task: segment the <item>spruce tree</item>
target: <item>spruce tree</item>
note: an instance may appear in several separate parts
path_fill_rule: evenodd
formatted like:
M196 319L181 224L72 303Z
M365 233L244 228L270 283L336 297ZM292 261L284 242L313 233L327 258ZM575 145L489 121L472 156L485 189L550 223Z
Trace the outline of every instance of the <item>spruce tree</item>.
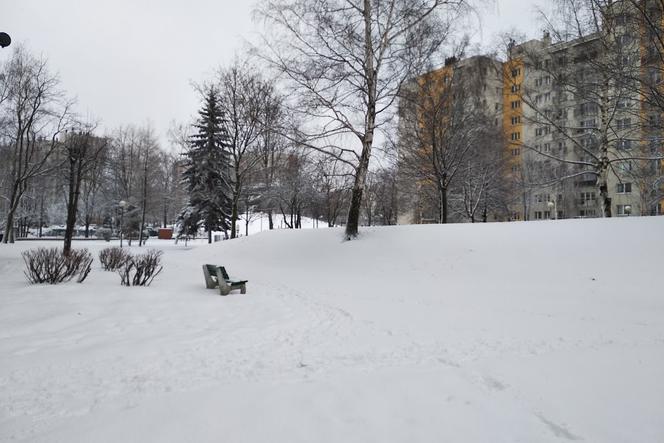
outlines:
M180 214L179 223L182 228L181 233L190 234L191 229L202 225L208 234L208 242L212 243L212 230L219 230L227 231L230 226L230 216L232 207L230 169L230 155L228 149L228 139L224 126L224 119L217 92L212 86L206 89L203 106L199 113L199 118L194 125L195 133L191 138L189 148L186 154L186 161L183 177L189 196L189 203Z

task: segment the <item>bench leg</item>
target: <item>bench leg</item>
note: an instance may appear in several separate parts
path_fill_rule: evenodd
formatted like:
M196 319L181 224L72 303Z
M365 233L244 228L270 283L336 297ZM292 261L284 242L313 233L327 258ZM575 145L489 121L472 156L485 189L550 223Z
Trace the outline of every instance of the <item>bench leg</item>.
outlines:
M246 284L243 284L241 287L241 294L246 294Z
M223 296L225 296L229 294L230 292L230 286L220 284L219 288L220 290L220 294Z

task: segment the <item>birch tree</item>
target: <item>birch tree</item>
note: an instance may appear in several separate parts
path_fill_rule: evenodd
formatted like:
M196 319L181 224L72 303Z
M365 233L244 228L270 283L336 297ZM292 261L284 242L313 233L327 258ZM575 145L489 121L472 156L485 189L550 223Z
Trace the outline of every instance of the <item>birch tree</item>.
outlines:
M308 117L310 124L299 141L309 148L323 152L348 164L353 170L353 182L345 234L347 240L357 237L367 175L377 132L390 118L396 97L404 82L424 66L447 39L452 25L465 11L467 6L466 0L262 0L257 13L270 25L269 38L265 37L266 57L291 85L297 109Z

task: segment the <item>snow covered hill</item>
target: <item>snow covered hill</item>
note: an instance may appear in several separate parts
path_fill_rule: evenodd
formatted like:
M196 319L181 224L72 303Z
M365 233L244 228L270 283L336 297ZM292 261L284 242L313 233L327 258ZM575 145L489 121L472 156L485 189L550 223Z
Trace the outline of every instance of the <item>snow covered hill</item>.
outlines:
M0 441L53 442L517 442L553 442L575 440L594 442L664 442L664 278L664 217L622 219L466 225L365 228L359 241L341 242L342 231L335 229L267 232L217 244L178 245L151 240L151 245L165 250L165 269L150 288L121 288L118 275L95 269L86 282L52 286L27 286L19 251L39 245L31 241L0 247ZM239 277L249 279L248 294L223 297L204 287L201 264L222 264ZM74 244L96 250L108 245L99 241Z

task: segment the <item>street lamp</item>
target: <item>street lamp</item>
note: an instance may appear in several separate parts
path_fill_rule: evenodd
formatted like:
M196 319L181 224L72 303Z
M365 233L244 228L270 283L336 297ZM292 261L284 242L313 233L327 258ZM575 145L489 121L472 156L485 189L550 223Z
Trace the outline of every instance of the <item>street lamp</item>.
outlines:
M557 219L557 206L555 200L555 195L554 197L554 201L551 201L551 200L547 202L547 205L550 211L553 210L553 214L554 214L553 218L556 219Z
M624 209L624 213L626 216L630 216L631 214L631 205L625 205Z
M127 202L123 200L122 199L119 203L120 211L121 211L120 222L120 246L122 249L123 245L123 217L125 208L127 204Z
M0 47L3 48L7 47L11 44L11 40L10 36L6 33L2 32L0 32Z

